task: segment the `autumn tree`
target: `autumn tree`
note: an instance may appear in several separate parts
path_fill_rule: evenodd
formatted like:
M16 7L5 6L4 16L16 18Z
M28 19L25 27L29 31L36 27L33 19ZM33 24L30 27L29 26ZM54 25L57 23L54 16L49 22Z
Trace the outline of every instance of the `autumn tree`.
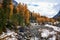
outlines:
M31 14L30 12L30 20L36 22L36 19L37 15L38 14L34 13L34 10Z
M23 4L22 6L20 2L17 7L17 10L19 11L17 11L23 19L20 21L23 22L26 24L29 24L29 10L27 9L27 5Z
M24 16L25 20L25 24L28 25L30 22L29 18L30 20L30 15L28 9L25 14L25 18Z
M23 26L24 18L24 8L23 10L24 6L23 5L19 3L16 8L15 5L13 9L13 14L11 18L13 23L16 25L18 25Z

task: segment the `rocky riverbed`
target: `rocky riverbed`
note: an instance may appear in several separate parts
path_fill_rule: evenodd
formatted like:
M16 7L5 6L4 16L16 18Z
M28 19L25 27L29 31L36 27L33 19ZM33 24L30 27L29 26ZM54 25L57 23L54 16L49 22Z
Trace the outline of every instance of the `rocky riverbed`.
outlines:
M13 31L8 30L8 32L7 33L3 33L0 37L0 40L2 38L4 40L56 40L60 40L60 28L58 27L46 24L47 25L43 25L33 26L29 26L31 27L27 29L29 30L25 30L27 31L20 33L22 32L16 33ZM4 38L5 34L6 35L5 39Z

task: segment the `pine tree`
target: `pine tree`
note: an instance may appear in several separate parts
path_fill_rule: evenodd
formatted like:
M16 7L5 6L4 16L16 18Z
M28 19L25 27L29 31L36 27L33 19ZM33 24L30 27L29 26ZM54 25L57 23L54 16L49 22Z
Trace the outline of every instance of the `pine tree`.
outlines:
M9 5L11 4L12 0L3 0L2 4L2 8L0 10L0 15L1 13L0 20L0 34L3 30L5 33L6 29L6 24L9 18L10 13L9 15L10 11Z

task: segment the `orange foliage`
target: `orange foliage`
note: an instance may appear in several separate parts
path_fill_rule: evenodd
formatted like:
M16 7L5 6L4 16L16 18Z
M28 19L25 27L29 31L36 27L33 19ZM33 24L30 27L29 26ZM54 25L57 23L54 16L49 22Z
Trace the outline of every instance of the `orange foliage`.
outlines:
M2 6L2 4L0 4L0 9Z
M8 5L10 6L10 17L13 13L13 4Z
M55 20L51 18L50 21L50 22L54 23L55 21Z
M23 16L26 23L29 23L30 14L28 8L27 10L27 5L25 4L22 5L20 2L17 7L17 12L21 14L19 15L22 15Z

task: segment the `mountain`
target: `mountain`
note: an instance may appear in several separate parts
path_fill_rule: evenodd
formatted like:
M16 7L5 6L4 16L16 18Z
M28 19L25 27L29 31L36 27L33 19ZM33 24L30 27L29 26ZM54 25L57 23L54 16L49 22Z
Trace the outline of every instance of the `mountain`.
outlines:
M53 18L58 19L56 18L60 17L60 10Z
M13 3L16 7L18 3L14 0L13 0Z
M14 0L12 0L13 4L16 6L18 3ZM0 0L0 3L4 2L2 1L4 0Z

